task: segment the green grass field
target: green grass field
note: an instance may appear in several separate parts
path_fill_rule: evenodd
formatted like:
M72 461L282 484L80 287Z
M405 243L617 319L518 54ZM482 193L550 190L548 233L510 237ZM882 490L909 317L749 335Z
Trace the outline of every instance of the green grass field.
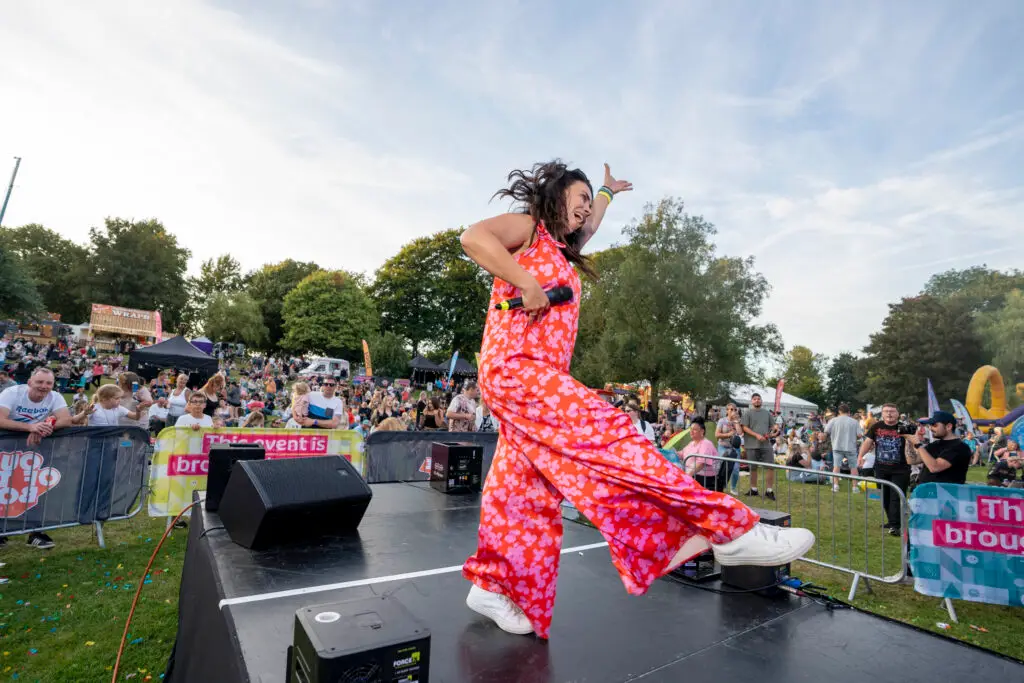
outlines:
M48 552L26 547L23 537L12 537L0 556L6 564L0 571L10 582L0 588L0 681L80 682L109 680L128 609L142 572L165 527L165 520L147 518L144 512L134 519L106 525L107 550L98 549L90 526L51 532L58 546ZM895 573L899 566L899 548L895 538L882 536L880 503L860 493L851 498L844 490L834 500L830 487L799 484L776 486L778 509L791 511L794 523L815 529L816 517L809 512L818 504L822 512L817 545L810 557L838 564L850 559L874 573ZM917 595L910 584L887 585L872 581L873 593L860 589L855 606L1018 658L1024 658L1024 638L1019 637L1022 612L1018 609L956 601L960 623L944 632L934 624L950 621L938 599ZM165 666L176 633L178 591L187 531L175 529L157 558L131 627L120 680L158 681ZM845 601L851 576L800 561L793 567L796 576L826 588L828 593ZM973 468L972 480L983 478L983 468ZM971 624L987 629L987 633L970 629ZM744 477L740 490L748 488Z

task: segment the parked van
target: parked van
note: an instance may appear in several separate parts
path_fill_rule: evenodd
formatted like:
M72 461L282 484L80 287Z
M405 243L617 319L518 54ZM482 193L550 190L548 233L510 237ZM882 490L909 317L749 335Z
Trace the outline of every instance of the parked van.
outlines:
M306 368L302 369L299 373L300 376L332 376L339 380L348 380L350 376L350 363L346 360L335 358L314 358Z

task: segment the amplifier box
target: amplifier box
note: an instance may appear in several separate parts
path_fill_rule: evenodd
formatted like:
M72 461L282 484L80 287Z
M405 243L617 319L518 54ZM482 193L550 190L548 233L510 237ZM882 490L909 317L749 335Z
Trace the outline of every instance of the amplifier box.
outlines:
M789 595L784 591L776 586L789 577L791 567L788 565L773 567L751 566L727 566L721 567L721 582L737 589L755 592L768 596ZM791 516L787 513L776 510L768 510L754 509L763 524L784 527L791 527Z
M382 596L372 598L304 607L296 612L293 641L287 652L288 672L285 680L291 683L330 683L341 682L380 683L429 683L430 631L393 597Z
M483 446L470 443L436 442L432 444L430 484L433 488L444 493L463 493L481 490L483 457Z

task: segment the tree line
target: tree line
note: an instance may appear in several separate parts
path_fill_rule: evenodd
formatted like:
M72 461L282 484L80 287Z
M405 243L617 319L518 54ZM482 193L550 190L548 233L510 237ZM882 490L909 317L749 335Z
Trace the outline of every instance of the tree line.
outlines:
M641 217L624 228L622 242L591 255L600 277L584 280L573 373L587 385L645 380L655 389L672 388L703 399L722 398L729 382L771 383L784 375L788 392L824 406L894 401L908 410L924 410L924 384L930 377L940 400L963 396L974 368L991 361L1008 377L1024 376L1024 272L999 272L983 266L935 274L920 293L892 304L886 319L865 348L827 358L802 345L785 349L776 326L758 322L771 287L752 259L720 255L715 243L716 227L703 217L688 214L682 200L670 197L644 207ZM228 253L202 262L197 276L186 275L189 252L159 221L112 218L90 232L89 244L79 245L38 224L0 230L0 317L30 317L52 312L73 323L88 320L91 302L162 311L165 329L192 336L201 333L216 341L242 342L263 352L313 353L361 361L363 338L371 345L375 375L406 376L410 355L420 354L441 363L456 351L470 359L479 351L492 278L464 256L456 228L411 240L370 276L287 259L246 272Z

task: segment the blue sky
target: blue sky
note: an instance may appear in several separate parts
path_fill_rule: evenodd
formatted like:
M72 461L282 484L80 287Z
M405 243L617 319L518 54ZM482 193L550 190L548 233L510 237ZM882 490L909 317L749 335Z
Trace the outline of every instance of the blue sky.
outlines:
M722 253L753 256L774 287L763 316L778 325L786 341L830 354L861 348L885 316L888 303L917 291L932 272L984 263L994 267L1020 266L1024 224L1024 4L1013 0L981 2L899 2L391 3L308 0L287 3L209 2L5 3L0 39L10 56L0 67L0 161L24 157L5 225L39 222L81 242L106 215L161 218L199 260L230 251L247 268L288 257L370 273L411 237L475 221L504 208L488 200L510 169L558 156L599 177L604 160L637 190L616 200L591 248L607 247L646 204L672 194L716 225Z

